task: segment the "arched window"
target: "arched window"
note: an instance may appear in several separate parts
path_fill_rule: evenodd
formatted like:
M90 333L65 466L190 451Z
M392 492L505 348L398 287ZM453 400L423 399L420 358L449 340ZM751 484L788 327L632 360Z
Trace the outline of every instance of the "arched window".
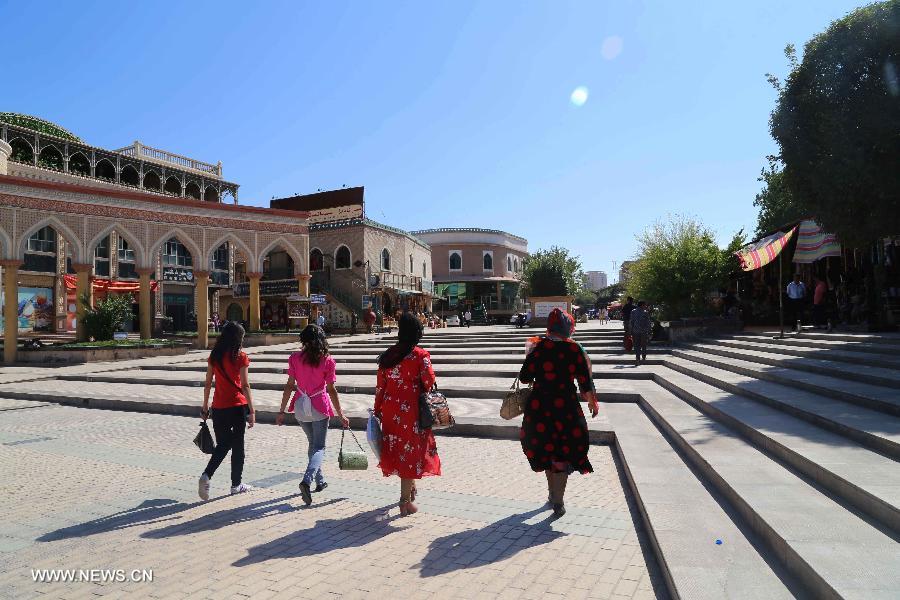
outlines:
M138 274L136 270L136 264L135 251L130 246L126 239L120 234L118 237L117 249L118 269L118 278L123 279L134 279L138 278Z
M513 272L513 266L512 257L513 256L507 255L507 271L509 272Z
M201 200L201 191L199 185L194 182L190 182L186 187L185 192L186 196L197 200Z
M164 189L164 191L177 196L181 196L182 190L181 183L176 177L172 176L172 177L167 178Z
M95 166L95 177L98 178L110 181L115 181L116 177L116 170L114 165L108 159L100 159Z
M78 151L69 156L69 172L83 176L90 176L90 164L86 156Z
M94 250L94 275L101 277L110 277L110 237L106 235L97 245Z
M409 271L411 274L414 273L414 259L413 255L409 255Z
M209 202L219 202L219 194L214 186L207 186L204 195L204 201Z
M451 251L449 257L449 271L458 271L462 270L462 259L460 251Z
M389 251L386 248L381 251L381 267L383 271L391 271L391 256Z
M145 173L143 184L144 189L157 190L161 190L161 181L160 177L156 172L151 170ZM71 169L71 162L70 160L70 171Z
M319 272L324 270L324 257L322 252L318 248L314 248L310 253L310 272Z
M263 262L263 270L262 279L267 280L274 280L289 279L294 277L294 262L292 257L284 250L277 249L268 253Z
M422 277L427 280L427 262L423 261L422 266Z
M137 187L140 181L139 174L136 168L131 165L126 165L122 170L120 177L120 182L129 185Z
M227 241L218 247L214 252L210 260L210 283L216 285L221 285L226 286L230 284L229 277L229 245Z
M337 250L335 254L335 269L351 269L351 254L348 247L342 245Z
M57 269L57 235L55 230L49 226L45 226L30 236L27 243L22 270L33 272L56 273Z
M63 158L61 153L53 146L46 146L40 151L38 159L39 166L50 169L57 170L63 170Z
M514 272L518 273L519 271L519 262L517 257L515 258L514 259Z
M10 160L23 163L33 163L34 159L34 152L32 147L28 142L21 138L16 138L8 142L12 148L12 152L10 156Z
M491 251L484 251L483 256L483 271L493 271L493 256Z
M164 244L162 259L163 265L177 267L192 267L192 257L188 249L176 238L172 238Z

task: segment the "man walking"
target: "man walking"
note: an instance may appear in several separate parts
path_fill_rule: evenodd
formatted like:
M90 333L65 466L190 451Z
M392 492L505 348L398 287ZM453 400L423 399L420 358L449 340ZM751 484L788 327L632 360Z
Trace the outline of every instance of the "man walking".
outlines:
M646 301L640 300L630 313L630 329L633 340L635 356L636 366L640 364L641 360L646 361L647 346L652 329L652 320L646 308Z
M472 315L471 310L467 309L464 314L464 320L467 327L467 328L471 326Z
M350 318L350 336L355 335L357 327L358 321L358 317L355 311L352 311Z
M632 312L635 308L634 301L633 297L628 296L626 304L621 309L623 323L626 335L630 334L630 329L629 325L630 321L630 316Z
M799 327L797 327L797 323L802 320L802 315L806 292L805 284L801 280L799 273L794 273L793 280L788 285L786 290L788 298L788 316L790 325L797 328L799 334Z

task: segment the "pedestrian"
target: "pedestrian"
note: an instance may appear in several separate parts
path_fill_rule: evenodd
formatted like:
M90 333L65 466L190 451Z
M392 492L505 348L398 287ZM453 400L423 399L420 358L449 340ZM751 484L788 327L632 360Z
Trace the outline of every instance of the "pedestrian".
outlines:
M525 406L520 436L522 448L532 470L545 473L548 487L548 501L557 517L565 515L564 496L568 476L575 471L585 474L594 471L588 459L589 439L587 425L575 384L581 393L581 400L587 401L592 417L597 417L599 407L592 378L590 359L581 346L569 338L576 327L572 315L557 308L548 315L546 336L535 339L518 376L522 383L533 383L532 392Z
M230 449L231 453L231 494L249 492L253 487L241 482L245 455L244 445L245 427L253 428L255 421L255 414L248 377L249 357L241 350L245 329L235 322L226 322L209 356L201 415L205 419L211 414L216 443L211 457L199 481L199 497L205 501L209 499L210 480ZM213 380L216 380L211 412L209 408L209 396Z
M429 353L417 345L423 334L421 325L414 315L405 312L398 321L398 342L389 348L380 356L374 407L374 413L380 419L382 428L382 445L379 465L385 477L396 475L400 477L401 486L399 508L402 517L418 512L414 502L417 494L416 481L424 476L439 476L441 472L441 463L432 429L419 429L419 396L435 386L435 377Z
M325 328L326 318L323 311L320 309L317 316L316 320L316 324L325 332Z
M805 301L806 291L806 286L801 280L800 273L795 273L792 280L788 285L786 291L788 299L788 315L790 325L799 331L797 325L802 319L803 306Z
M625 331L626 335L630 335L630 324L629 326L631 312L634 310L635 306L633 297L629 296L628 295L626 304L621 308L622 318Z
M826 305L826 298L828 286L824 279L814 275L813 304L812 313L813 319L813 323L816 328L824 328L826 325L825 313Z
M635 355L635 364L639 365L642 360L646 361L647 345L648 345L653 323L647 308L646 301L640 300L634 309L630 312L630 327Z
M367 334L371 334L373 329L374 324L376 321L376 316L374 312L371 307L364 313L363 319Z
M355 335L357 327L358 321L358 317L356 312L352 310L350 318L350 336Z
M605 306L599 310L599 319L602 325L608 323L608 310Z
M472 315L471 310L467 309L464 314L464 320L467 327L471 327Z
M311 491L319 492L328 487L322 469L329 419L337 414L344 428L349 427L349 420L344 416L336 387L336 362L329 354L329 347L323 330L318 325L308 325L300 334L301 350L291 354L288 360L288 378L284 388L279 412L275 423L280 426L284 422L286 406L288 412L292 412L306 435L308 443L308 463L299 487L303 501L308 507L312 502ZM317 484L314 490L310 490L313 480Z

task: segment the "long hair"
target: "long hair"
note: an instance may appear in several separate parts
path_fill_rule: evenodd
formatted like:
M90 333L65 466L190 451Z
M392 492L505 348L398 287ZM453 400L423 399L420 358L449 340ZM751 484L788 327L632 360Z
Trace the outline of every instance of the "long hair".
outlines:
M241 325L233 321L228 321L222 328L220 334L210 355L211 361L221 367L226 356L236 361L241 350L245 331Z
M385 351L379 358L379 368L392 368L398 365L406 356L410 354L420 341L423 334L423 327L419 320L412 313L406 312L400 316L398 323L398 342Z
M303 361L308 364L314 366L318 366L322 359L329 355L329 346L324 332L322 328L315 324L311 324L304 328L300 335L300 340L303 347Z

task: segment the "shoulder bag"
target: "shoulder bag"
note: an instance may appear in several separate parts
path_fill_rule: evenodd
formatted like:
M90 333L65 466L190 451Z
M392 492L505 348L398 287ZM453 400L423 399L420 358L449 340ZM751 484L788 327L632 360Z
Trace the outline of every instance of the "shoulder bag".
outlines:
M356 438L352 430L349 430L354 441L359 449L357 450L343 450L344 436L346 429L342 429L341 443L338 456L339 470L366 470L368 467L368 461L366 452Z
M452 416L446 396L438 390L436 383L430 390L421 394L419 398L419 427L420 431L430 428L434 430L450 428L455 424L455 420Z
M505 396L500 409L500 416L507 421L523 414L525 406L529 399L532 391L530 386L523 389L520 386L520 381L518 376Z

